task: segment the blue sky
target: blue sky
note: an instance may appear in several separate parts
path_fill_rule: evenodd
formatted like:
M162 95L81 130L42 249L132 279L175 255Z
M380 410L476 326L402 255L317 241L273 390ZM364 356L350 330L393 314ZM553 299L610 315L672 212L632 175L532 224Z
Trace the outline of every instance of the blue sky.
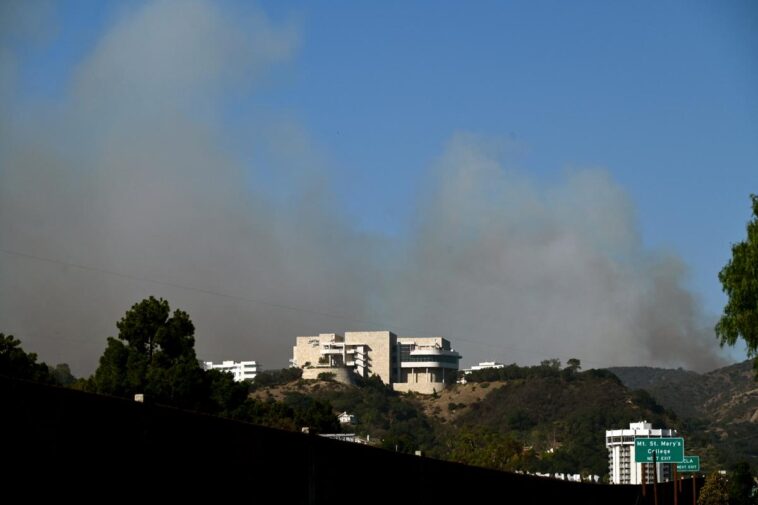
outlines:
M484 2L473 5L454 2L383 2L368 6L350 1L317 5L276 3L275 17L295 12L303 27L303 44L282 87L263 98L298 115L346 175L341 193L363 227L401 234L415 196L424 182L425 168L434 162L451 134L460 130L518 139L526 148L518 163L537 179L549 180L568 168L588 166L607 168L635 202L643 239L651 246L669 248L684 256L692 271L692 283L710 310L719 311L723 302L716 274L729 256L729 244L744 237L744 226L749 216L749 194L758 187L758 8L751 2L654 2L639 4L615 2ZM362 199L377 191L388 195L384 205L362 206Z
M288 30L295 42L287 57L278 58L252 85L226 86L211 99L210 114L202 98L192 107L199 119L209 114L223 146L250 175L249 182L285 199L291 196L290 179L259 167L277 164L277 156L248 138L274 124L297 131L308 160L293 162L295 171L316 170L330 182L333 205L355 233L377 236L388 242L402 242L417 232L419 202L428 198L434 172L456 135L464 134L506 145L503 164L545 195L576 171L590 169L605 172L631 203L634 224L645 249L678 256L688 271L681 281L701 303L706 318L716 316L725 302L716 275L730 256L730 243L743 239L750 214L748 194L758 192L758 6L751 1L626 2L278 2L221 2L213 8L232 16L262 15L273 30ZM32 111L59 108L75 86L75 77L103 38L126 17L150 4L82 1L69 3L8 4L16 20L3 39L3 46L15 61L14 110L16 120Z

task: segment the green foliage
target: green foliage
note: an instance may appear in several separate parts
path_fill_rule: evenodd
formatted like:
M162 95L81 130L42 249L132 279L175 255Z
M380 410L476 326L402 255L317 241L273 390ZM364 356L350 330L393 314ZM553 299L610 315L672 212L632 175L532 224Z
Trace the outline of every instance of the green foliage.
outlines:
M226 373L219 370L208 370L204 372L204 382L196 387L207 396L202 402L196 402L202 405L201 410L210 413L214 413L228 417L233 417L235 410L247 400L248 392L248 384L234 381L232 374Z
M504 471L517 469L522 467L521 463L523 448L521 444L509 435L500 433L480 427L467 427L450 433L444 441L444 446L447 452L445 459L465 464L491 468Z
M49 367L49 372L54 382L60 385L65 386L70 386L74 384L77 380L73 375L68 364L63 363L57 365L54 367Z
M105 351L99 360L99 365L95 372L93 379L93 387L96 392L118 396L128 396L128 391L132 389L129 384L127 374L129 369L126 364L130 359L130 353L126 346L121 342L112 337L108 337ZM138 379L140 374L130 374ZM136 358L131 358L132 366Z
M37 355L34 353L27 353L22 349L20 340L16 339L11 335L6 336L0 332L0 374L16 378L47 383L53 382L48 366L43 362L37 364Z
M313 432L339 432L339 423L329 402L295 394L288 396L284 402L262 401L248 398L248 388L287 383L301 379L301 369L291 368L258 374L253 384L235 382L232 375L218 370L203 370L196 358L194 347L194 327L187 313L177 309L171 315L168 301L151 297L134 305L117 324L119 331L118 338L109 337L95 374L87 380L75 380L68 365L62 363L54 368L37 362L35 353L25 353L16 338L0 334L0 373L24 379L61 384L88 391L130 398L136 393L146 393L147 400L283 429L296 430L303 426L309 426ZM368 381L368 385L376 391L378 387L374 381Z
M519 409L509 415L506 421L507 424L510 429L516 431L527 431L537 424L530 414L524 410Z
M572 358L568 360L567 364L567 368L570 369L575 372L579 371L581 368L581 361L576 358Z
M215 371L204 371L196 358L194 347L194 326L186 312L175 310L172 315L167 300L150 297L132 306L117 324L119 331L118 338L109 337L97 370L89 382L89 389L99 393L130 398L136 393L144 393L148 400L179 407L211 413L227 415L240 406L247 394L247 385L234 382L231 375Z
M331 372L322 372L317 375L318 380L327 381L334 381L335 377L336 377L335 373Z
M367 379L357 378L357 387L343 388L325 388L311 393L317 400L330 403L337 412L347 411L357 415L357 422L354 428L358 434L371 436L372 440L382 440L381 446L390 450L411 453L416 450L431 451L435 445L435 429L431 422L424 414L419 404L412 395L400 395L382 382L380 378L374 375Z
M539 366L523 367L514 364L508 365L502 368L489 368L473 371L465 376L468 382L483 383L497 381L508 381L538 377L557 377L561 375L560 365L560 361L556 359L543 360Z
M295 367L292 367L279 370L264 371L257 374L250 386L250 390L253 391L263 388L287 384L299 380L302 376L302 369Z
M295 414L293 409L281 402L277 402L272 399L265 401L253 399L248 399L233 412L230 417L255 424L293 431L297 430L298 426L295 422Z
M663 414L665 410L661 405L657 403L655 399L646 391L641 389L632 391L632 398L634 402L638 405L651 411L657 414Z
M528 367L508 366L503 373L512 378L507 385L489 384L488 394L480 401L469 404L446 402L448 412L466 408L452 421L445 423L426 416L417 394L397 394L377 377L357 380L357 387L321 385L307 394L289 392L283 402L247 400L235 414L238 419L293 430L308 425L315 431L334 430L335 412L347 411L357 415L356 433L380 440L383 448L409 453L419 449L431 457L504 470L520 470L556 473L561 472L603 475L607 473L607 452L605 448L604 432L609 427L622 427L634 420L649 419L657 426L674 426L670 415L646 393L630 393L613 373L602 370L561 369L551 360L544 366ZM499 370L481 370L499 374ZM434 401L427 396L423 402ZM430 405L432 411L439 406Z
M585 372L558 370L549 365L536 367L517 367L513 365L496 371L510 377L521 377L509 380L507 385L497 387L480 402L474 403L454 421L456 429L482 429L511 437L526 446L534 448L534 454L519 456L520 469L552 473L563 472L604 475L608 469L604 432L610 427L623 427L636 420L647 419L659 426L672 426L672 417L648 395L629 393L616 376L606 371L589 370Z
M541 367L547 369L560 370L561 364L560 360L555 358L550 359L541 361L540 366Z
M52 367L47 365L43 362L37 363L37 355L33 353L26 353L21 346L20 340L16 339L11 335L6 336L0 332L0 374L23 379L64 386L71 386L78 380L72 375L69 365L64 363Z
M717 472L713 472L707 476L704 484L700 491L699 496L697 501L698 505L729 505L729 497L727 480L725 476Z
M622 385L622 381L612 372L606 369L591 369L584 372L583 375L594 378L606 380L614 382L618 385Z
M580 360L575 358L568 359L567 366L561 372L561 376L567 381L574 379L576 375L581 368L581 364Z
M311 433L334 433L340 431L340 425L331 405L329 402L318 400L310 396L299 393L288 393L283 403L288 407L292 409L294 422L297 427L309 427Z
M727 344L733 346L740 337L745 341L749 357L754 358L754 368L758 379L758 195L751 194L753 218L747 225L747 239L732 246L732 258L720 272L719 277L723 290L728 298L724 311L715 328L716 333L720 340L721 345Z
M134 305L117 324L119 331L118 339L109 336L106 348L94 376L94 388L100 393L129 397L136 393L145 393L149 399L173 405L188 407L198 382L202 382L202 372L196 360L194 350L194 327L186 313L177 310L171 318L168 302L151 297Z
M737 463L729 474L728 490L729 498L729 505L755 505L758 501L758 490L755 489L755 484L749 463L744 462Z
M750 393L756 388L752 370L752 359L703 374L679 369L664 369L645 367L624 367L611 369L631 389L644 388L659 403L669 410L676 412L681 431L687 435L687 445L693 453L700 454L704 471L708 472L721 468L730 468L740 461L747 461L755 468L758 463L758 437L754 437L756 424L749 420L758 407L758 396Z

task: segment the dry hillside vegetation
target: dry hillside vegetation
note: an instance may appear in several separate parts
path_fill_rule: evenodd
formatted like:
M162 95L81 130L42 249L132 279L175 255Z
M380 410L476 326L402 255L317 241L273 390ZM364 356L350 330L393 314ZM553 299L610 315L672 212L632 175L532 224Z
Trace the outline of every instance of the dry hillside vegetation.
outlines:
M440 393L435 396L429 395L416 395L425 415L435 418L444 423L454 420L464 413L468 412L473 404L480 402L491 392L496 389L501 387L505 387L507 383L503 381L494 381L496 382L460 384L456 384Z
M288 394L297 393L313 396L319 396L319 394L327 392L346 392L356 389L356 386L347 385L333 381L315 380L307 380L301 379L296 381L281 385L270 386L253 391L248 395L252 398L260 400L264 400L272 399L276 401L283 401Z

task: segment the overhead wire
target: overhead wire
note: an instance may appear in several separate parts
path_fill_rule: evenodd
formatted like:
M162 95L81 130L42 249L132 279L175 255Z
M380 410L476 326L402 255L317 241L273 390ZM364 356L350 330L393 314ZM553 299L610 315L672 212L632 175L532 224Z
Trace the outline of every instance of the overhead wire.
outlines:
M151 278L130 273L120 272L112 269L78 263L1 247L0 253L30 260L48 263L119 278L198 293L211 296L251 303L272 308L350 322L364 324L380 328L390 327L396 330L407 330L418 336L436 336L438 332L420 331L405 325L388 324L384 322L361 318L356 318L332 312L316 310L309 308L265 300L255 297L232 294L176 282ZM531 355L544 359L548 357L543 350L532 349L505 343L495 343L473 338L456 335L450 337L451 340L469 343L504 352L517 352ZM571 356L580 359L585 363L596 365L600 368L605 368L610 365L578 356ZM64 337L63 340L72 341L76 340ZM56 340L49 337L40 337L52 340Z

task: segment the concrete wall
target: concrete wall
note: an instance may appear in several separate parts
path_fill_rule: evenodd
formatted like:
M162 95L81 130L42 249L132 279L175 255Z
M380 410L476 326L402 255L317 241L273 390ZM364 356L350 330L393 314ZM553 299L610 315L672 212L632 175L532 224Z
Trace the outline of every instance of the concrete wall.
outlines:
M442 337L400 337L397 339L398 343L409 344L414 344L418 345L425 346L437 345L441 347L445 347L449 348L451 343Z
M368 355L369 357L368 376L374 374L379 376L385 384L390 384L393 378L391 357L392 350L398 337L390 331L367 331L365 332L345 332L345 342L353 344L364 343L368 345L369 349Z
M319 358L321 357L320 350L321 345L330 342L334 340L338 341L342 341L342 336L332 333L328 334L322 334L315 336L300 336L296 337L296 344L293 348L293 357L297 366L302 368L307 363L316 366L319 362Z
M321 334L317 336L297 336L292 358L301 369L307 363L318 369L314 371L304 370L304 378L315 378L322 370L318 370L322 347L329 342L340 342L349 347L359 345L365 346L367 359L365 371L361 375L361 370L357 368L356 373L366 378L376 374L385 384L395 384L403 380L399 376L397 364L393 358L393 351L397 351L397 343L404 343L430 346L436 345L442 348L450 348L450 343L442 337L398 337L390 331L362 331L358 332L346 332L343 337L336 334ZM413 377L408 378L407 384L398 385L395 389L399 391L414 391L424 394L431 394L435 391L440 392L445 388L442 376L436 377L420 368L412 373ZM355 354L345 353L345 359L349 361ZM451 369L444 372L454 374L455 370ZM435 365L434 370L439 369Z
M420 382L416 383L394 383L392 386L395 391L402 392L407 392L411 391L423 394L433 394L442 392L446 385L440 382Z
M311 368L304 368L302 378L305 379L317 380L320 373L332 373L335 375L333 380L344 384L354 384L354 375L349 369L342 367L315 367Z

